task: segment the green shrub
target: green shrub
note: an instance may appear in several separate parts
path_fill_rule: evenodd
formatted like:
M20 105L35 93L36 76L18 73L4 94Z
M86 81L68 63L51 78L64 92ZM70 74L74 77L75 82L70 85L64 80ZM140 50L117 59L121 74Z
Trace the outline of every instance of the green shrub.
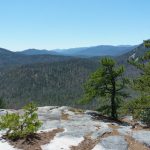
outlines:
M125 115L132 115L135 120L140 120L140 115L143 107L145 107L145 105L143 105L144 103L142 105L142 101L140 98L138 99L131 100L127 102L122 106L121 113Z
M27 105L23 108L24 110L24 114L22 115L17 114L13 113L14 114L8 114L8 113L0 118L0 130L7 130L6 135L8 138L13 139L25 138L31 135L32 135L41 127L42 123L38 120L38 116L36 110L37 112L37 107L32 103L31 103Z
M122 114L130 115L128 114L132 115L135 120L139 120L141 121L148 126L150 126L150 101L149 102L150 96L144 96L144 95L136 99L126 102L122 108Z
M13 138L17 137L18 134L19 136L19 132L20 120L19 122L20 116L18 114L12 113L14 114L8 114L7 112L7 114L1 117L0 120L0 130L4 130L7 129L6 136L9 138Z
M148 126L149 128L150 126L150 109L146 109L142 111L141 112L140 117L142 122Z
M144 45L147 49L148 48L150 47L150 40L146 40L144 41Z

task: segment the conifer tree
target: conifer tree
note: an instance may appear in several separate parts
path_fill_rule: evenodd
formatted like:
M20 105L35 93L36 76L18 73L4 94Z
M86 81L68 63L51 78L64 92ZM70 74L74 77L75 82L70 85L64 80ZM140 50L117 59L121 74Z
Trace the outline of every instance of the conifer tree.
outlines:
M42 123L38 118L37 109L38 109L34 103L30 103L23 108L24 112L24 114L22 115L17 114L19 113L12 113L4 115L0 117L0 130L5 130L7 129L6 135L5 136L10 139L16 140L22 138L27 138L34 135L38 130L41 127Z
M124 107L130 107L130 111L132 108L132 115L133 115L135 119L140 119L149 126L150 126L150 116L149 118L150 110L150 76L150 50L148 50L144 55L143 57L139 57L138 60L138 61L133 60L128 62L131 62L129 63L136 67L140 70L141 74L140 76L133 80L133 89L138 91L140 93L139 97L127 103L128 104ZM150 48L150 40L146 40L145 42L144 40L144 45L146 48Z
M135 79L133 80L134 88L135 89L139 91L140 91L141 95L145 95L150 96L150 92L149 94L150 88L150 50L148 50L144 55L144 56L139 58L138 61L133 61L135 60L130 61L130 63L139 69L140 69L141 73L141 75ZM144 45L146 48L150 48L150 40L146 40L148 41L144 41Z
M122 66L116 66L116 62L111 58L108 58L106 57L101 59L100 67L97 70L97 71L92 74L87 82L86 81L85 88L85 95L84 95L82 100L81 101L85 103L90 101L96 98L99 98L101 102L103 98L105 100L105 104L101 105L99 110L111 115L112 118L116 119L118 118L118 114L117 110L120 106L120 103L123 97L127 97L128 94L122 90L127 86L128 81L123 75L124 71L124 67Z

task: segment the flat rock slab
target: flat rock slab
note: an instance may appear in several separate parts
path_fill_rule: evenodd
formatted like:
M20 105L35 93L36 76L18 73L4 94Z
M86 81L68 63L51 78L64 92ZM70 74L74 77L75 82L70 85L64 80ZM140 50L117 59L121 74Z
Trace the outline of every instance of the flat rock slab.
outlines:
M68 136L62 136L64 137L59 136L59 133L56 137L55 135L55 138L48 144L41 146L42 150L70 150L70 147L73 146L77 146L80 142L84 140L84 139L83 137L79 138Z
M150 131L135 131L134 133L133 131L132 137L139 142L146 145L146 146L150 147Z
M77 138L82 137L83 137L88 134L95 132L97 132L97 127L95 126L100 126L100 122L96 122L92 121L92 119L90 117L82 115L78 115L74 116L70 116L70 120L65 121L61 121L61 128L67 129L65 130L68 131L60 134L62 136L68 136L66 135L70 136L79 137Z
M125 140L124 137L120 136L110 136L106 138L103 138L99 144L95 146L96 147L92 150L128 150L128 144Z
M0 142L0 149L3 150L18 150L12 146L7 142Z
M46 108L46 112L44 109L39 111L38 109L38 115L40 120L44 121L51 120L60 120L61 116L61 110L60 110L56 108L57 109L54 109L50 110L52 109L47 110Z
M121 135L131 135L132 129L131 128L133 127L129 126L119 126L121 127L117 130L120 134Z
M108 133L109 133L113 130L110 128L103 128L99 129L97 132L93 132L91 136L92 139L95 140L99 137L101 137L103 134Z
M43 124L39 131L40 132L44 132L51 131L51 130L59 128L64 129L64 132L61 132L56 135L52 141L45 145L42 145L42 150L70 150L71 145L72 146L77 146L86 139L83 138L89 136L91 140L96 141L100 138L101 139L97 145L91 150L127 150L128 148L128 144L125 138L126 135L130 136L140 143L144 144L149 147L150 147L150 131L138 130L140 131L133 131L130 125L120 125L116 123L112 122L105 122L103 119L99 120L93 119L92 120L93 116L99 115L99 113L94 111L87 111L83 113L77 113L72 108L65 106L61 107L53 106L46 106L44 107L38 107L38 111L37 111L39 119L43 122ZM14 150L14 148L6 142L4 142L0 140L0 150ZM0 109L0 116L5 114L8 113L17 113L22 114L24 110L10 110ZM108 136L109 134L103 138L103 136L105 133L113 133L113 131L116 131L120 134L111 134ZM67 115L67 119L63 119L63 115ZM0 138L3 134L1 130L0 134Z
M51 121L47 120L49 121L44 121L40 129L38 130L46 130L58 128L61 128L61 124L60 120L53 120Z
M12 113L16 113L17 111L16 110L6 109L8 110L4 109L0 109L0 116L4 115L8 113L11 114Z

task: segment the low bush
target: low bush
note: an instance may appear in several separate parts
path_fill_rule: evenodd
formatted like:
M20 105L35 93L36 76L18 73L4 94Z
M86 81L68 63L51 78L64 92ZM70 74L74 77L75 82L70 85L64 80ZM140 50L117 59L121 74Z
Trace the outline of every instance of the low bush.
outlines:
M16 113L8 114L1 116L0 121L0 130L7 130L6 134L5 136L10 139L17 140L15 139L25 138L31 135L32 135L41 127L42 123L39 121L37 112L37 108L35 104L31 103L27 105L22 109L24 110L24 114L22 115L20 115Z
M142 111L141 112L140 117L142 122L148 126L149 128L150 126L150 109L146 109Z

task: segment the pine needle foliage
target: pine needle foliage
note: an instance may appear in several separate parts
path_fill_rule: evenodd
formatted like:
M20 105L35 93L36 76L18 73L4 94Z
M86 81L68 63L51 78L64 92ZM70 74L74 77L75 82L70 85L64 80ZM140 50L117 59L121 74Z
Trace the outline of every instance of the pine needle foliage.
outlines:
M132 115L133 115L135 119L140 119L141 121L149 126L150 126L150 115L149 117L150 111L150 77L150 50L148 50L144 55L144 56L139 58L138 61L133 60L129 63L141 70L141 75L135 79L134 78L133 83L132 85L133 89L138 91L140 94L141 95L137 98L126 104L125 107L132 107ZM143 42L145 47L150 49L150 40L147 40Z
M102 113L109 115L113 118L116 119L118 118L118 113L117 111L120 106L123 99L121 99L128 96L128 95L124 90L127 85L129 81L128 79L123 76L124 72L124 67L122 66L117 66L116 62L111 58L106 57L101 59L100 66L90 77L88 81L86 83L84 87L85 93L82 100L80 101L83 103L87 103L94 99L100 99L100 103L101 105L99 109Z
M42 123L38 120L37 109L36 105L34 103L30 103L23 108L24 112L24 114L22 115L20 115L17 113L8 114L1 116L0 121L0 130L7 130L6 134L5 136L10 139L17 140L15 139L26 138L32 135L41 127Z

